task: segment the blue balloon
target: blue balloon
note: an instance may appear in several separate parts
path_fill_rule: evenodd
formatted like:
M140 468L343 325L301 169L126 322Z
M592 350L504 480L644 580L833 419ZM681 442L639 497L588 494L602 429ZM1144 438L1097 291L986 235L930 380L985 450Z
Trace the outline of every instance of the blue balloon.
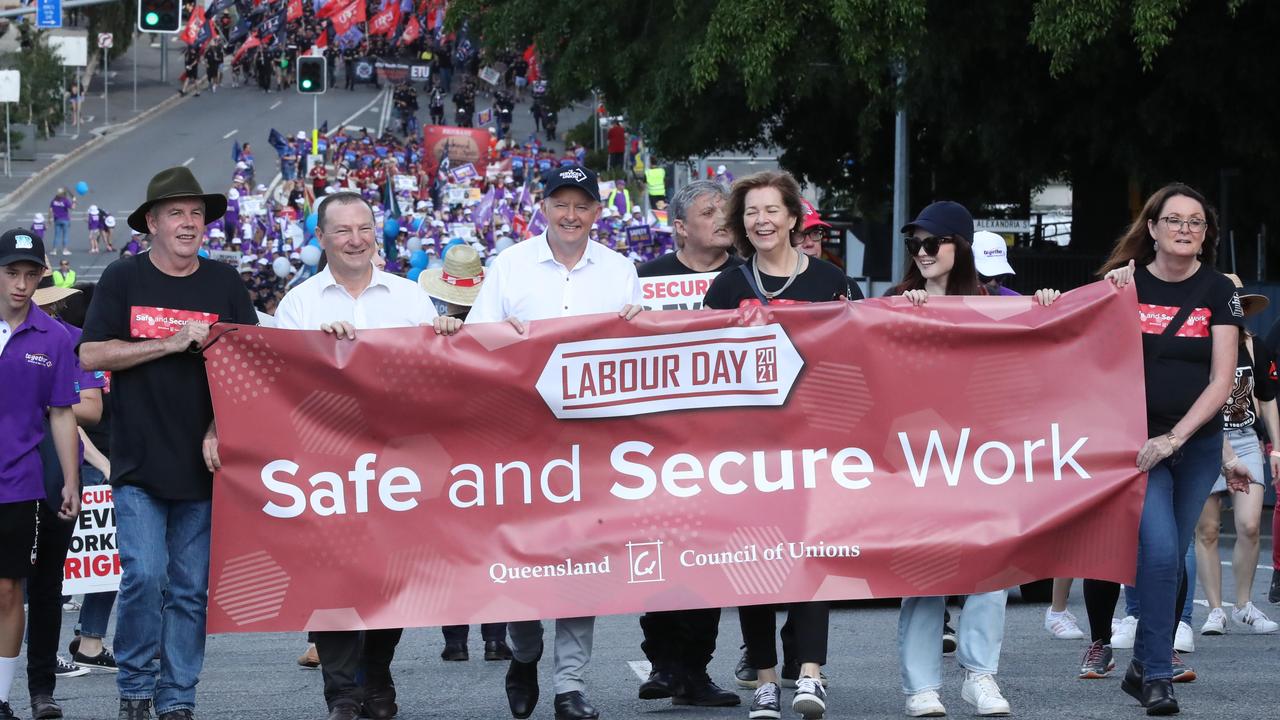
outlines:
M318 222L318 213L312 212L307 217L305 221L305 234L308 236L314 235L315 230Z
M84 181L78 181L74 187L76 192L80 195L86 195L89 191L89 185Z
M394 240L398 235L400 226L398 221L394 218L388 218L384 224L383 233L385 238L389 240Z
M319 241L313 235L307 244L313 246L320 247Z
M198 253L199 256L207 259L210 255L208 250L204 248L199 248Z
M418 267L412 267L407 273L407 278L412 281L418 281L419 277L423 271L424 268Z
M419 249L410 254L409 263L412 268L421 269L427 266L429 258L424 250Z

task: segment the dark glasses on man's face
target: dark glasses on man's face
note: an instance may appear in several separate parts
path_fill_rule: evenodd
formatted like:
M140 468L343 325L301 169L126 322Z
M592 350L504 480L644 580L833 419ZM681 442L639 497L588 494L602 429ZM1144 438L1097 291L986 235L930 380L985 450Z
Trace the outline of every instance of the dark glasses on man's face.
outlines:
M952 243L954 240L950 237L940 237L932 236L924 238L918 238L912 236L903 238L909 255L916 256L922 248L928 256L936 256L942 244Z

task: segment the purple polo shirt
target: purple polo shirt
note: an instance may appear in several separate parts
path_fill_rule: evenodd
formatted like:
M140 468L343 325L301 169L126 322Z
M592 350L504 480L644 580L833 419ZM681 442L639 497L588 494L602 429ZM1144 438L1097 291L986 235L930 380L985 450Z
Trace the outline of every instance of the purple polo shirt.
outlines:
M6 325L0 331L12 333L0 354L0 377L4 378L4 402L0 402L0 503L22 502L45 497L42 465L37 448L43 436L43 420L46 407L70 407L78 402L75 355L71 338L61 325L32 303L26 320L14 331Z
M87 226L90 231L101 229L101 216L97 213L87 213Z
M43 240L45 234L46 226L44 222L33 222L30 227L32 234Z
M65 221L69 221L72 202L68 197L56 196L50 203L51 217L54 222Z

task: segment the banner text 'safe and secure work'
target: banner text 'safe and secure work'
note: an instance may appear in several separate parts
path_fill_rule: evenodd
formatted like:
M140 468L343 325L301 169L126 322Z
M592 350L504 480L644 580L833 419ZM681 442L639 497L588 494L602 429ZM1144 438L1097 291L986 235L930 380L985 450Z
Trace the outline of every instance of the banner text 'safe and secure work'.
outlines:
M1097 283L1065 295L1048 309L1027 298L935 298L919 309L900 299L728 311L643 313L631 323L606 315L534 322L522 337L504 323L468 326L456 337L438 337L428 328L363 331L355 343L308 332L239 327L206 352L224 465L215 483L210 631L249 631L424 626L796 601L972 593L1056 575L1131 580L1144 479L1134 464L1145 435L1141 356L1134 295Z

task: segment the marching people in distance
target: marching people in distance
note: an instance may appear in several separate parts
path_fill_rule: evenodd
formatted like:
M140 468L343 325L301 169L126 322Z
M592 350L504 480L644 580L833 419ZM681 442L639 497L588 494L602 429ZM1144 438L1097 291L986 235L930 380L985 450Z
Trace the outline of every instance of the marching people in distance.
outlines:
M1116 286L1136 285L1142 335L1148 432L1150 437L1137 452L1136 466L1148 475L1137 549L1136 601L1141 614L1132 659L1120 688L1139 701L1150 715L1170 715L1181 710L1171 685L1175 678L1174 635L1186 597L1187 579L1183 563L1198 520L1219 474L1232 492L1247 492L1251 474L1222 433L1222 408L1229 398L1239 357L1239 336L1244 314L1233 284L1214 268L1218 235L1216 217L1199 191L1182 184L1169 184L1150 196L1125 234L1120 238L1101 272ZM1093 641L1083 659L1081 676L1102 676L1113 666L1110 625L1120 587L1114 583L1086 579L1084 591Z
M151 250L113 262L102 272L78 348L84 369L111 371L113 424L110 449L118 547L123 573L117 598L116 662L120 720L151 720L154 710L161 720L190 720L195 709L195 688L203 665L207 608L213 472L220 466L217 437L202 351L214 322L258 324L247 291L233 267L198 256L207 223L222 217L227 203L223 195L204 192L188 168L176 167L159 172L148 184L146 200L127 218L131 228L150 235ZM140 309L154 316L152 324L136 319Z
M792 236L802 225L806 214L798 183L789 173L766 170L733 183L725 209L725 223L745 263L724 271L713 281L706 294L703 306L710 309L733 309L754 305L789 304L862 299L861 292L839 268L815 257L808 256L792 245ZM821 668L826 662L830 606L827 602L787 603L788 622L794 629L794 660L797 673L791 709L806 718L822 718L826 710L826 694ZM757 605L738 608L747 663L755 672L756 687L748 715L752 720L781 718L781 694L777 650L776 613L781 605Z
M939 201L925 207L913 221L902 228L907 251L911 259L903 279L889 294L903 296L916 306L925 305L931 296L989 294L981 282L975 261L973 220L968 210L957 202ZM982 716L1007 715L1012 711L996 680L1003 637L1007 589L969 595L965 599L956 640L957 661L965 670L961 696ZM938 692L942 685L942 661L946 606L946 597L904 597L899 616L899 654L907 716L930 717L947 714ZM1061 293L1047 289L1036 292L1036 300L1043 306L1051 305Z
M543 177L545 195L541 207L548 221L545 232L506 249L493 262L468 316L469 324L506 321L521 335L528 321L612 311L629 321L642 311L639 282L634 264L588 237L602 210L597 173L574 164L548 170ZM594 617L558 618L555 624L554 710L557 720L586 720L599 717L599 712L587 699L584 672L591 655L594 633ZM529 718L540 697L537 664L543 653L543 626L539 620L508 623L513 657L504 681L510 709L515 719Z

